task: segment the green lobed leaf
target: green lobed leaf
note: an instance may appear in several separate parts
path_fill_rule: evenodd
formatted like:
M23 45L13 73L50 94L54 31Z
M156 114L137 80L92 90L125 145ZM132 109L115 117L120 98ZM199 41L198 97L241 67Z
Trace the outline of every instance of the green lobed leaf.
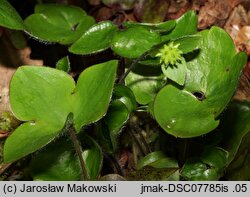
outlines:
M246 53L236 53L233 41L225 31L217 27L213 27L208 31L203 31L200 33L202 37L198 46L200 50L188 56L189 60L187 62L187 71L184 89L169 84L162 89L157 95L154 102L154 115L157 121L164 130L170 134L182 138L199 136L206 133L210 132L218 126L219 120L216 119L226 106L230 100L237 86L238 81L242 68L246 61Z
M119 31L115 33L113 38L111 47L114 52L119 55L123 57L130 58L136 58L140 56L157 44L161 41L160 36L158 33L149 30L143 27L132 27L124 30Z
M77 40L80 36L92 26L95 22L93 18L87 15L85 11L78 7L73 6L69 6L58 4L37 4L35 8L35 13L26 18L24 22L25 23L26 31L37 39L50 42L57 42L61 44L70 44Z
M73 44L69 49L70 53L85 55L100 52L110 47L112 38L114 34L118 29L116 25L109 21L103 21L99 23L94 25L90 28L75 42Z
M10 29L19 30L24 30L24 24L22 19L18 13L7 0L0 0L0 26L6 27Z
M68 56L66 56L62 58L56 63L56 68L59 70L61 70L67 73L70 71L70 62Z
M88 68L81 73L76 86L73 79L65 72L47 67L25 66L18 68L12 79L10 86L10 100L12 111L17 118L23 121L29 121L16 129L13 134L9 136L4 145L4 158L5 162L10 162L18 159L35 151L44 146L56 137L64 127L68 115L71 111L74 116L74 124L78 133L83 126L98 120L105 114L108 108L116 75L117 61L110 61L100 64L98 64Z

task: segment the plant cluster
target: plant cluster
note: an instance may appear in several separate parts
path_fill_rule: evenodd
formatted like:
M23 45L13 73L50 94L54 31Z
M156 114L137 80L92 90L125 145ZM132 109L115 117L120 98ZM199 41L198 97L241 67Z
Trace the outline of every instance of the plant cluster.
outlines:
M56 4L36 4L35 13L23 20L7 0L0 0L0 26L17 31L22 31L39 41L46 43L57 43L67 46L69 53L80 55L90 55L94 58L95 54L111 48L115 59L91 66L83 70L76 82L69 74L70 68L70 62L68 57L64 57L58 61L55 68L31 66L20 66L15 73L10 83L10 102L13 115L23 122L7 139L4 146L4 161L8 163L16 161L28 155L32 154L30 166L31 173L34 180L96 180L101 174L104 154L114 157L119 148L119 142L118 137L133 113L143 111L149 113L166 133L178 138L192 139L195 147L199 147L200 153L189 157L182 161L177 158L169 157L167 152L158 147L139 161L137 165L137 170L149 170L157 173L162 172L162 180L177 180L181 177L186 180L218 180L234 158L244 137L250 129L250 116L249 105L245 103L232 103L228 105L237 87L238 80L247 58L244 52L237 53L233 42L229 35L222 29L218 27L213 27L208 30L197 32L197 15L191 10L178 19L155 24L145 23L124 22L120 28L110 21L97 22L79 7ZM126 67L125 71L121 77L117 79L117 72L121 66L121 58ZM95 129L95 137L85 131L90 123ZM221 115L227 105L228 109Z

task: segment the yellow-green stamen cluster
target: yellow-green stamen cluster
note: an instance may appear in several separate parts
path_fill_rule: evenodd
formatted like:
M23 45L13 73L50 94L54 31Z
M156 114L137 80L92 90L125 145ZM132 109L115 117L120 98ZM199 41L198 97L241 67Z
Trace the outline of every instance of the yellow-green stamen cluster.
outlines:
M167 65L172 64L170 65L175 65L177 62L182 60L182 52L179 48L178 50L179 44L174 45L173 41L172 43L171 41L168 45L166 44L158 51L160 52L155 55L158 57L160 57L160 63L161 63L167 66Z

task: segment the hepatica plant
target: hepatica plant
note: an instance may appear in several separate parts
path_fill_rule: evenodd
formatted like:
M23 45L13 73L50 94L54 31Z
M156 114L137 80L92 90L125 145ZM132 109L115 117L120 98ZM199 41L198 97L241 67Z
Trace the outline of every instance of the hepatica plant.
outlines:
M0 25L8 29L22 31L37 40L47 43L57 43L67 46L69 53L80 55L90 55L94 58L96 54L110 48L115 55L113 60L90 66L83 70L76 82L68 73L70 62L66 56L57 63L56 68L31 66L20 66L12 78L10 85L10 103L13 114L23 122L7 139L4 146L4 162L13 162L34 152L31 164L32 175L34 179L45 180L79 180L82 176L80 167L81 165L84 179L96 179L100 175L103 157L101 148L113 155L119 147L117 138L122 128L126 125L131 113L142 107L147 110L165 132L179 138L191 138L204 135L216 129L220 122L220 115L230 101L236 89L239 77L247 58L244 52L237 53L233 42L229 35L222 29L217 26L197 33L197 15L191 10L178 19L155 24L145 23L124 22L121 29L110 21L103 21L98 23L82 9L78 7L54 4L38 4L35 8L35 13L23 20L11 5L5 0L0 0ZM241 140L238 140L234 148L223 149L223 147L206 150L197 158L188 160L181 172L183 177L189 180L214 180L219 178L223 168L228 164L230 154L235 154ZM146 166L157 168L164 168L163 162L168 163L168 167L178 167L177 162L167 158L161 151L149 154L139 163L140 169ZM100 131L97 140L86 133L84 128L93 122ZM114 59L119 56L127 66L122 76L118 80L116 74L120 66L119 61ZM212 168L207 174L205 166L211 164ZM104 139L100 133L105 133L107 144L103 143ZM246 133L245 129L238 138L242 138ZM195 176L191 175L194 169L198 170ZM74 155L76 150L79 159ZM72 146L68 138L74 142ZM213 163L215 157L219 160Z

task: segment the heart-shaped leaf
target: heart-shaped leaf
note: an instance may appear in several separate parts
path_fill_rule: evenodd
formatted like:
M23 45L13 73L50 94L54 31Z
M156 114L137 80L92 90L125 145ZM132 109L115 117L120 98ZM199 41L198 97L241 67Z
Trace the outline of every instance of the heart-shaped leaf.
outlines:
M160 36L158 33L149 30L143 27L130 27L132 28L127 28L127 29L116 32L113 38L111 47L114 52L119 55L123 57L130 58L136 58L140 56L147 51L151 49L151 47L152 47L157 44L161 41Z
M4 148L4 156L5 162L10 162L18 159L43 147L58 135L64 126L68 115L71 111L74 116L74 124L78 133L83 126L98 120L106 113L109 104L116 75L117 61L110 61L90 67L83 71L80 75L76 87L74 80L65 72L46 67L25 66L18 68L12 79L10 87L10 101L12 110L16 117L23 121L28 121L16 129L12 135L7 139Z
M7 0L0 0L0 26L6 27L10 29L19 30L24 30L24 24L22 19L15 9L12 6Z
M246 61L246 53L240 53L236 54L234 44L229 35L223 30L217 27L213 27L211 30L201 32L202 40L201 38L198 47L201 50L189 55L190 60L187 63L187 74L184 88L180 89L172 85L168 85L165 87L158 93L154 102L154 115L157 121L166 132L178 137L195 137L209 132L218 126L219 121L215 119L223 110L231 98L237 86L241 70Z
M112 38L113 38L114 33L119 29L112 22L108 21L104 21L94 25L85 32L80 39L73 43L73 45L68 49L71 53L84 55L89 54L100 52L110 47Z
M26 18L24 22L26 27L26 31L33 36L38 39L50 42L57 42L63 44L70 44L79 39L79 37L95 23L93 18L87 15L85 11L78 7L62 5L58 4L38 4L35 8L35 13Z

